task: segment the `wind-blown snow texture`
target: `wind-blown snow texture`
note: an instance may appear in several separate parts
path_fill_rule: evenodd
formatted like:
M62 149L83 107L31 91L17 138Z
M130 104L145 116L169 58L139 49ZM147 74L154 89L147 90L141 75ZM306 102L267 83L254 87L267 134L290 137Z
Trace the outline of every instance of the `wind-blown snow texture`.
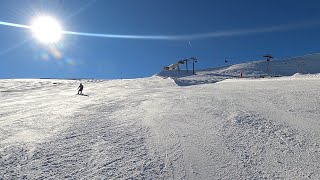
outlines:
M320 74L309 75L296 74L290 77L270 78L230 79L215 83L190 86L177 86L170 78L154 77L129 80L82 80L85 96L76 95L79 81L71 80L18 80L0 80L0 179L264 179L320 179L320 90ZM204 81L200 75L189 77L196 83ZM215 78L218 72L213 72Z

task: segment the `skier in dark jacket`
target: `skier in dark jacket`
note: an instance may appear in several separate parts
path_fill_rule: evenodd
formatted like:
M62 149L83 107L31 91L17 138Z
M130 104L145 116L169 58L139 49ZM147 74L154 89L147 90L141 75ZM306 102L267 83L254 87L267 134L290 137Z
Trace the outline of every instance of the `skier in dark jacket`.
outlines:
M78 94L81 95L82 95L83 86L81 82L78 88Z

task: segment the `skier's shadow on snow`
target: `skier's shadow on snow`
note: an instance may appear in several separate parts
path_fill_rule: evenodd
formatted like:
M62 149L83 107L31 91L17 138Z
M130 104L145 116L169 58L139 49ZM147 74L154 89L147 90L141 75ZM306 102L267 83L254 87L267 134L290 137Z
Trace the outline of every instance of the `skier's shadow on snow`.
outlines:
M85 96L89 97L89 95L85 94L76 94L78 95Z

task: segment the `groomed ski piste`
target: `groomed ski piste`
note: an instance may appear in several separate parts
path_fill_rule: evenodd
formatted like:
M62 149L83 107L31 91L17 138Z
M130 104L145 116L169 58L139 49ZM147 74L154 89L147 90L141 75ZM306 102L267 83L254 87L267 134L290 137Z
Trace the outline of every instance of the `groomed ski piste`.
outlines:
M271 74L267 75L265 60L198 71L193 75L188 75L184 72L165 71L149 78L113 80L66 80L44 79L0 79L0 179L181 179L320 179L320 55L310 55L303 58L303 68L299 57L270 62ZM80 82L84 84L84 96L75 95ZM243 72L243 78L239 78L240 72Z

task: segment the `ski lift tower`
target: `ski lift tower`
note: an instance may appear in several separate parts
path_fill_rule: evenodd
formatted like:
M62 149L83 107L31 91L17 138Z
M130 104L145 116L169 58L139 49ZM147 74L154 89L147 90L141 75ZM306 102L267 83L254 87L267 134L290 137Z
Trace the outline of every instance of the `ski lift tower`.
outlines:
M198 60L194 57L191 57L190 59L193 63L193 74L195 74L195 70L194 65L197 61Z
M272 56L269 54L265 55L262 57L266 58L267 64L267 71L268 75L271 75L271 71L270 62L273 57L274 56Z
M185 59L181 61L184 61L186 65L186 70L188 75L188 63L189 59Z

